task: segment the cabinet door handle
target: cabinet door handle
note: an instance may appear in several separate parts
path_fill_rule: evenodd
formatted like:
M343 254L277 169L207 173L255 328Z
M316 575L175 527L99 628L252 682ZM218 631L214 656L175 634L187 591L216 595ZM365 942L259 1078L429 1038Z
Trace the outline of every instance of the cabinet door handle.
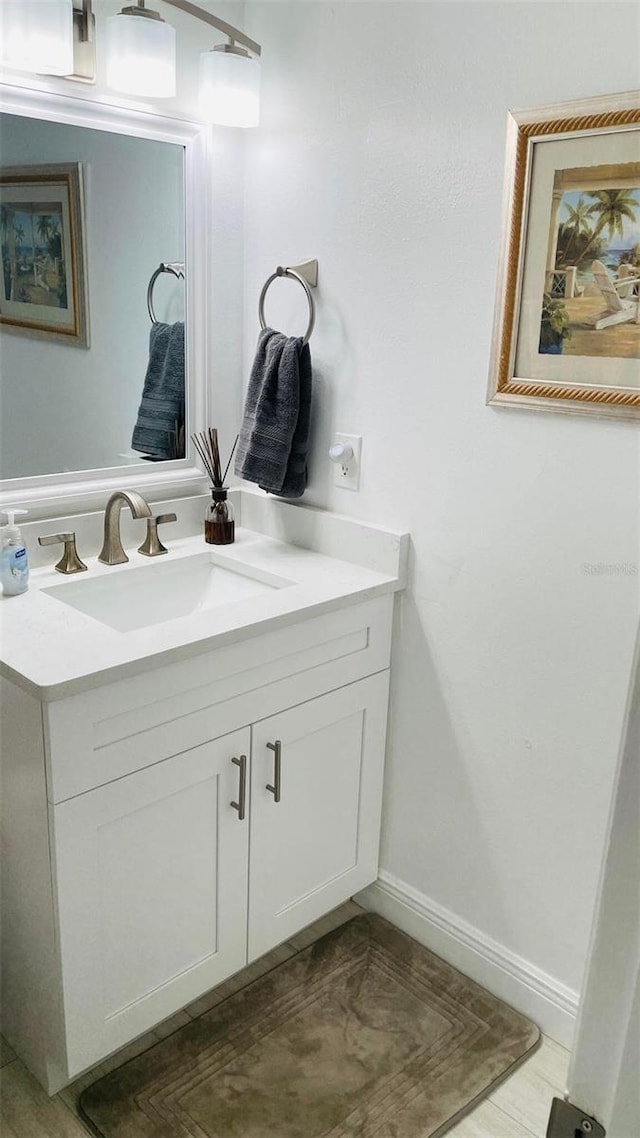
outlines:
M246 807L247 755L241 755L239 759L235 757L232 758L232 763L240 768L239 783L239 801L230 803L231 807L238 811L239 822L245 820Z
M268 742L266 747L274 752L274 781L273 785L267 784L265 788L274 795L274 800L277 804L281 799L281 757L282 745L280 740L276 740L274 743Z

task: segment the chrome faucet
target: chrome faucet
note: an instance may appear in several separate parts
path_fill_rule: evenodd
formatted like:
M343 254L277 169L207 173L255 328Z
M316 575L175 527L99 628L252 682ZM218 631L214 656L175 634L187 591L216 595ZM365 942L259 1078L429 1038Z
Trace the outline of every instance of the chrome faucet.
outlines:
M102 562L109 565L123 564L129 560L123 548L120 533L120 513L122 506L126 503L130 508L133 518L138 519L152 517L152 512L148 504L140 494L134 491L116 491L110 497L105 509L103 546L98 558Z

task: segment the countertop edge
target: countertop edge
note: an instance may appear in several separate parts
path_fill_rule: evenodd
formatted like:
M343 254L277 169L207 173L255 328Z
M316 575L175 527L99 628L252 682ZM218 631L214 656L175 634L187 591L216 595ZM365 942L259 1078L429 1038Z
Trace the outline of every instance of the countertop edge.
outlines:
M53 703L111 683L123 680L233 644L251 640L258 636L379 597L401 591L404 587L403 581L397 577L338 596L309 603L299 610L267 616L262 620L182 645L175 646L158 652L48 685L39 685L0 659L0 675L42 703Z

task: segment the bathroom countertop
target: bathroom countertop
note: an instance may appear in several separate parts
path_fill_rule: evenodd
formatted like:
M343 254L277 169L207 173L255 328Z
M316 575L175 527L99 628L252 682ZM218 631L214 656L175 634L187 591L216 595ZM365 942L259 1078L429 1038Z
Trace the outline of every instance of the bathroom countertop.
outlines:
M401 578L280 541L240 527L231 546L207 546L200 535L171 542L168 555L150 559L128 549L129 563L122 566L105 566L94 558L86 558L89 572L65 577L49 566L32 570L29 591L17 597L1 597L0 610L2 633L0 673L41 700L50 701L251 637L403 588ZM64 588L82 580L123 577L141 567L153 567L211 551L218 565L246 566L249 574L281 577L291 584L213 608L198 609L186 615L122 633L44 592L53 587Z

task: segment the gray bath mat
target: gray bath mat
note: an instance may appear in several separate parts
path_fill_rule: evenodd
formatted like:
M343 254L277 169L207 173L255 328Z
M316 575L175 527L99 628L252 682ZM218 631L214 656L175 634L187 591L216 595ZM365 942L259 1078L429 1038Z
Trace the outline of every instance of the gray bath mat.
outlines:
M540 1036L537 1027L381 918L366 914L348 922L84 1091L80 1101L81 1115L104 1138L436 1138L485 1095L537 1046Z

